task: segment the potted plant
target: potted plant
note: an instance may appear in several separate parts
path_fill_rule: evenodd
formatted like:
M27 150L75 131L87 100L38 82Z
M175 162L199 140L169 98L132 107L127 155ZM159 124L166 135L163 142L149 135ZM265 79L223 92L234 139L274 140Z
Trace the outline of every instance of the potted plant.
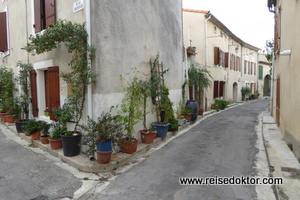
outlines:
M126 134L124 138L120 140L120 144L122 152L131 154L137 151L138 141L133 135L135 131L134 126L140 122L143 116L143 110L142 110L144 102L142 92L141 81L137 77L137 71L133 68L134 76L127 81L122 75L120 78L122 82L123 80L123 85L127 86L125 89L125 95L122 101L121 105L117 105L117 109L120 107L119 115L119 119L124 123L124 127Z
M17 79L18 82L20 86L21 92L21 94L19 98L20 118L19 120L15 120L15 122L16 128L18 132L23 132L22 128L23 122L24 120L28 120L29 118L29 106L31 102L30 85L29 76L30 78L30 72L33 68L32 64L28 63L18 62L17 65L19 68L20 69L19 76Z
M47 106L46 109L44 111L44 115L48 117L50 116L50 112Z
M118 120L118 116L112 116L110 111L107 113L102 113L100 117L99 116L96 122L88 117L88 121L86 125L80 125L81 131L87 133L83 135L82 144L87 145L88 147L87 153L93 158L96 149L98 163L103 164L109 163L112 153L113 147L117 146L120 140L123 135L123 123Z
M195 50L196 52L196 47L190 46L187 48L187 54L190 55L195 55L196 54Z
M71 120L74 115L74 111L71 105L67 103L65 103L61 108L53 110L53 112L57 118L58 120L58 126L61 129L60 136L62 143L63 150L64 156L73 157L71 156L76 156L80 154L81 148L80 143L82 136L80 132L76 130L70 131L67 130L67 123Z
M36 121L35 119L30 119L32 120L28 120L24 123L26 123L25 128L26 128L26 132L30 135L31 135L32 140L36 140L40 139L40 134L42 133L40 133L43 128L43 126L44 126L46 122L40 120Z
M245 101L246 99L246 94L247 96L250 92L250 88L246 86L247 87L242 87L241 92L242 96L242 100Z
M181 115L184 116L187 121L192 121L192 117L193 111L192 109L188 109L188 108L182 105L181 108Z
M43 145L44 144L48 144L49 142L49 133L50 135L49 131L51 124L49 124L45 122L42 129L40 139Z
M151 86L149 81L141 81L141 89L143 101L143 130L141 130L139 131L141 135L141 141L144 143L148 144L153 143L154 139L156 138L157 132L153 126L152 125L150 129L147 128L147 119L146 121L147 113L147 100L150 95L151 90Z
M255 93L255 99L258 99L260 94L258 90L256 90Z
M211 78L212 80L212 77L209 70L208 71L208 67L196 67L194 66L196 65L192 64L189 69L188 72L188 82L189 86L193 87L195 92L195 100L189 100L190 102L188 103L195 104L191 101L194 101L197 103L197 107L202 107L201 105L202 99L201 101L201 97L205 89L211 87L212 83ZM202 109L198 109L193 111L195 111L193 118L192 116L192 119L193 121L197 119L197 115L203 115L204 110Z
M50 125L53 127L51 131L50 130L50 135L49 140L51 149L57 150L58 149L62 148L61 134L62 132L66 132L67 131L66 126L65 128L62 124L55 122L54 122Z

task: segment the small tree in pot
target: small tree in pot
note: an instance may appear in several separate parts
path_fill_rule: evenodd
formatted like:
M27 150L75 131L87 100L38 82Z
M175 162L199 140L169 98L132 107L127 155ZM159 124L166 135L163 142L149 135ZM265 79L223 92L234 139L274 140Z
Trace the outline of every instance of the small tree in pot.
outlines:
M109 162L112 152L112 148L117 146L120 140L123 136L123 129L124 127L122 122L118 120L118 116L112 116L111 112L102 113L100 117L95 121L88 117L88 121L86 125L80 125L81 131L85 133L82 140L82 144L88 147L87 152L92 158L97 149L97 159L100 164L104 164Z

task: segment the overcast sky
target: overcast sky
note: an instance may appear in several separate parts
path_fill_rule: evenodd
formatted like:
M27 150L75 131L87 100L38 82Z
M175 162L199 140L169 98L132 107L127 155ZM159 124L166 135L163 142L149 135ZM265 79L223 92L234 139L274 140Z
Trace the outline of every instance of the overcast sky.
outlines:
M274 14L269 11L267 5L267 0L183 0L183 8L195 9L200 10L208 10L220 21L234 34L245 42L262 49L263 51L265 48L265 44L266 40L272 40L274 36Z

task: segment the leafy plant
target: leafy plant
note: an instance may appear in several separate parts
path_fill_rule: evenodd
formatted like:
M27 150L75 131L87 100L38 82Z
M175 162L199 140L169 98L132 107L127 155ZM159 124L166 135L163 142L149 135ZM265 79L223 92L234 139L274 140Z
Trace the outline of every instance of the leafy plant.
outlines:
M25 131L26 129L26 132L30 134L34 134L35 132L43 130L43 128L46 122L41 120L36 121L35 119L32 119L24 121L23 125L22 126Z
M188 81L189 85L194 87L195 89L195 96L196 100L198 103L198 105L200 105L201 93L206 89L210 87L211 87L212 83L211 78L212 80L212 77L209 70L206 68L198 68L193 64L192 64L189 69L188 72Z
M13 108L14 106L14 92L16 91L15 84L15 80L13 76L13 70L10 68L9 68L4 67L0 68L0 97L2 105L2 109L7 112L11 114L13 113L12 107Z
M72 108L72 106L67 103L65 103L61 108L53 110L53 112L56 116L58 119L58 123L56 129L61 130L60 134L64 133L66 135L72 135L73 132L71 131L67 131L67 122L68 122L72 119L74 111Z
M214 105L212 105L212 108L218 110L216 111L223 110L226 108L227 108L228 104L228 102L224 100L217 100L219 99L215 100Z
M33 68L32 64L28 63L24 63L20 61L17 64L18 67L19 65L20 71L18 81L21 88L20 102L20 106L21 110L24 115L24 119L28 119L29 117L29 107L31 100L30 87L30 83L29 79L30 75L30 72Z
M64 20L60 20L55 23L44 30L43 34L38 34L34 37L30 37L31 42L26 45L25 49L30 52L34 55L39 54L50 51L53 49L57 48L60 43L64 43L68 50L68 52L72 54L72 58L69 64L71 71L69 72L62 72L61 75L67 83L71 83L72 87L72 94L68 98L68 103L72 108L74 112L72 113L75 120L75 125L74 132L77 128L78 124L81 119L83 113L83 109L85 100L86 86L92 83L96 82L97 75L92 72L91 68L88 63L92 58L94 54L94 49L88 45L87 40L88 35L84 24L80 24L69 21Z
M99 143L101 144L108 141L111 141L113 146L114 147L119 144L120 139L123 137L123 131L124 125L118 118L118 116L112 116L111 112L107 112L109 113L102 113L100 117L99 116L96 122L88 117L88 121L86 125L80 125L81 130L86 133L83 137L82 142L83 145L87 145L88 146L88 150L87 151L90 155L94 155L95 149L96 144Z
M50 133L49 134L49 130L51 126L52 125L46 122L43 124L42 130L40 131L42 131L41 134L42 136L47 137L48 137Z
M248 87L242 87L241 91L242 95L242 97L244 97L250 93L250 88Z
M127 132L127 138L131 138L134 131L134 126L138 123L139 123L143 116L144 97L143 92L144 88L142 87L142 83L137 77L137 70L136 72L133 68L134 73L133 77L128 80L124 79L123 75L120 77L123 82L123 85L127 86L125 89L125 95L122 101L121 105L116 106L121 108L119 115L120 113L119 119L124 122L125 129Z
M191 50L196 51L196 47L193 46L189 46L187 49Z

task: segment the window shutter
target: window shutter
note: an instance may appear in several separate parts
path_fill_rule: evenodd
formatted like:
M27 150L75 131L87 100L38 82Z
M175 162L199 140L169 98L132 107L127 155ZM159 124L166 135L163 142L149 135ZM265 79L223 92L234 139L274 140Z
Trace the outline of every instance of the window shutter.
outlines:
M0 15L0 51L3 52L8 50L7 35L7 25L6 16L6 12L1 12Z
M55 10L56 5L55 4L55 0L45 0L45 25L46 27L52 24L55 24L56 20L56 14Z
M40 0L34 0L34 18L35 22L34 26L35 30L36 33L41 31L43 26L43 15L42 17L43 10L42 1Z
M261 81L263 78L263 66L259 65L259 73L258 77Z
M219 93L219 97L223 97L223 91L224 85L224 81L220 81L219 83L220 87L219 91L220 89Z
M57 66L53 66L55 67L49 67L48 70L48 91L49 95L48 99L49 103L50 119L53 120L57 119L56 118L52 111L55 109L59 108L60 104L60 100L59 81L59 67Z
M256 63L254 63L254 75L256 75Z
M247 61L245 59L244 64L244 74L246 74L247 65L246 67L247 64Z
M214 91L213 98L217 98L218 96L219 91L218 90L219 81L214 81Z
M219 65L219 48L218 47L214 47L214 65Z
M228 63L229 53L227 51L225 54L225 68L228 68Z
M31 94L32 100L32 112L34 117L37 117L38 116L39 108L38 110L37 88L36 77L37 75L35 70L33 70L35 69L31 70L30 75Z

